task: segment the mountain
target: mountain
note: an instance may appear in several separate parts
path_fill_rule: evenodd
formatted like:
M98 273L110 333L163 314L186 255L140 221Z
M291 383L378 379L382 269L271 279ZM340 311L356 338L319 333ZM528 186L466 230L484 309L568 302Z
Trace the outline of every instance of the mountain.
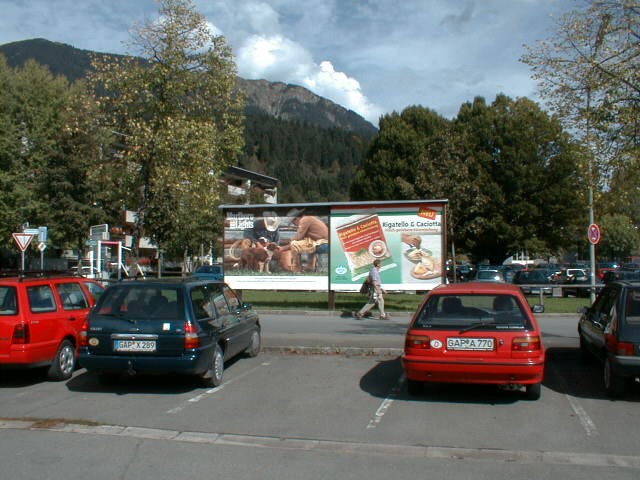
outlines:
M337 128L362 135L368 138L372 137L378 131L375 127L355 112L344 108L299 86L263 80L249 80L238 78L238 85L246 94L246 115L265 114L281 120L304 123L324 128ZM45 66L55 75L63 75L72 82L85 76L91 67L91 55L117 57L117 55L83 50L61 43L49 41L45 39L32 39L0 45L0 51L5 57L9 65L14 68L22 65L30 58Z

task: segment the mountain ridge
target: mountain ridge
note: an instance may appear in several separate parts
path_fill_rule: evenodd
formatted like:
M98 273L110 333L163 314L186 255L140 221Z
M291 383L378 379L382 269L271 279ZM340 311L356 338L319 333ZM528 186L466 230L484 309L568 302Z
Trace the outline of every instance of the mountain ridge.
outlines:
M257 80L237 77L238 88L246 94L246 111L247 115L263 113L278 119L313 125L323 128L339 128L362 135L369 138L376 134L377 128L358 114L312 92L304 87L280 82L273 82L261 79ZM0 52L6 57L8 65L13 68L20 67L30 58L43 65L47 66L54 75L64 75L71 83L84 77L91 68L91 56L123 57L123 55L80 49L70 45L41 38L35 38L0 45Z

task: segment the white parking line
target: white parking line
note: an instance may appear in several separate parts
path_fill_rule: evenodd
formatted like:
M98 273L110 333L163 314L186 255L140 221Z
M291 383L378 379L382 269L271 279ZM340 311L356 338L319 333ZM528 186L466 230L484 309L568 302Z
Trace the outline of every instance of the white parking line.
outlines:
M571 396L567 393L568 389L565 379L552 363L551 365L551 369L556 377L557 377L565 397L586 432L586 436L593 436L598 435L598 429L593 421L575 397Z
M184 401L179 405L167 411L166 414L177 414L191 404L196 403L205 398L209 397L218 392L224 389L224 387L229 385L251 374L262 367L271 365L271 362L264 362L259 365L237 376L217 387L208 390L203 393L199 394Z
M389 394L382 402L376 411L373 418L369 422L366 429L375 429L382 420L384 416L397 397L400 391L405 380L404 372L400 377L397 382L391 390Z

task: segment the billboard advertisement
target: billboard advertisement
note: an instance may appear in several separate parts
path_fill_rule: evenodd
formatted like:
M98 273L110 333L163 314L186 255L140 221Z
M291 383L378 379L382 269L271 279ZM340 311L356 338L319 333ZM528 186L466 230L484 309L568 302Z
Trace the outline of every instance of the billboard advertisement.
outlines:
M263 290L328 290L329 224L329 207L318 205L262 205L254 207L224 206L224 252L223 256L225 281L232 287L238 289Z
M346 202L340 203L237 205L223 205L224 223L224 279L234 289L265 290L308 290L354 292L359 290L375 259L382 260L381 275L384 289L402 291L429 290L442 282L445 274L444 267L446 257L445 236L446 200L418 201Z
M445 203L395 203L385 202L384 204L356 205L336 205L331 208L330 219L331 231L330 248L330 289L336 291L357 291L369 272L375 259L379 259L382 264L380 271L383 287L389 290L429 290L442 282L445 256L444 233Z

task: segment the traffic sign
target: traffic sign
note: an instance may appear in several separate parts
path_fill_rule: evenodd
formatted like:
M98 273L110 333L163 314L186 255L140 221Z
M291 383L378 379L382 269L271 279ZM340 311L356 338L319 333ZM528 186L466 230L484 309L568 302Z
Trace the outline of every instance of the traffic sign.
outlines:
M46 243L42 242L41 241L38 245L38 249L40 252L44 252L44 251L47 247Z
M601 234L599 226L596 224L590 224L588 230L588 236L589 242L595 245L598 244L601 238Z
M35 235L28 233L12 233L13 237L17 244L20 250L23 252L27 249Z

